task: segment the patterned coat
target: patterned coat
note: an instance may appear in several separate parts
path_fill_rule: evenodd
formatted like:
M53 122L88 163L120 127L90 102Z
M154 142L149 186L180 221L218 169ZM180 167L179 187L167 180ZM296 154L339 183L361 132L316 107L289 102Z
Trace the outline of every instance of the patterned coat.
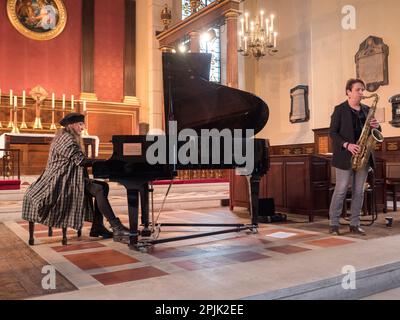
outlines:
M24 196L22 211L22 218L29 221L36 222L53 227L70 227L76 229L81 228L84 220L89 221L93 221L93 208L91 204L91 198L85 195L85 190L84 173L86 169L79 165L85 158L85 156L72 134L68 133L63 129L62 133L57 135L51 145L47 166L42 174L27 190Z

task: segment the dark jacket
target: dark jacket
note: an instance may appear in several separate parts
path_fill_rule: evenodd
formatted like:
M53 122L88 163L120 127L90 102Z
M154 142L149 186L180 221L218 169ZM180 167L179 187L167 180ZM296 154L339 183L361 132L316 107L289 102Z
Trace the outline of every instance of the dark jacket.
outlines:
M333 114L331 115L330 134L332 141L333 156L332 159L332 166L343 170L347 170L351 169L351 153L342 145L346 142L356 144L352 119L352 113L351 108L347 100L345 102L335 107ZM369 110L368 106L361 104L361 109L367 118ZM371 152L370 166L373 168L375 164L374 154Z

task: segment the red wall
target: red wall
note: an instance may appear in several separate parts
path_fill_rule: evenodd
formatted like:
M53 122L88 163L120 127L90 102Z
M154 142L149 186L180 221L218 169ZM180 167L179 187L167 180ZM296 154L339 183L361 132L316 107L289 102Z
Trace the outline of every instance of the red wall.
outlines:
M95 58L94 62L95 68L95 91L99 100L104 101L108 100L113 101L121 101L123 98L123 68L124 46L124 21L125 17L124 10L124 0L95 0Z
M64 0L67 12L67 23L63 32L57 37L51 40L43 41L32 40L19 33L12 25L8 18L6 10L6 0L0 0L0 87L3 94L7 94L11 88L15 94L22 95L22 90L29 90L38 84L45 88L49 93L56 92L56 97L61 98L63 92L68 95L73 94L76 96L80 94L80 71L81 67L80 63L81 51L81 0Z
M45 88L49 93L55 92L57 98L61 99L63 92L68 96L74 94L77 100L81 91L81 4L82 0L63 0L66 7L68 16L66 26L63 32L54 39L46 41L31 40L18 32L12 25L7 16L5 0L0 0L0 87L3 95L8 93L11 88L18 95L22 95L22 90L28 91L38 84ZM100 101L121 101L123 97L123 61L124 39L124 0L95 0L95 55L94 59L95 71L95 92Z

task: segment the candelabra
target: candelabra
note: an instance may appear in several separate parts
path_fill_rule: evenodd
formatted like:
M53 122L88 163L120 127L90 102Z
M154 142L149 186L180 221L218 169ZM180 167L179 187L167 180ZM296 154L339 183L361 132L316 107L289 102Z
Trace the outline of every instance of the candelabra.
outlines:
M278 52L277 45L277 37L278 33L274 30L274 21L275 17L272 13L269 17L264 18L264 12L262 9L253 21L251 19L249 25L249 13L245 12L245 17L240 20L241 24L241 30L239 33L240 43L240 47L238 51L240 53L244 56L252 56L258 59L265 56L266 54L273 55Z

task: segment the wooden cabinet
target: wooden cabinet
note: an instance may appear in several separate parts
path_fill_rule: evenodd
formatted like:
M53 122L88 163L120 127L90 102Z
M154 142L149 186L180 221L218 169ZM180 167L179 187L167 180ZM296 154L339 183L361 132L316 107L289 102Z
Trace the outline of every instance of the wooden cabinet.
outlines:
M303 214L309 216L309 220L313 221L314 215L320 215L327 216L329 211L330 197L330 168L329 159L323 157L312 155L302 155L298 156L271 156L270 162L271 164L266 181L266 193L268 198L274 198L277 211Z
M309 215L309 220L313 221L313 215L328 215L330 199L330 170L329 159L313 155L304 155L294 156L291 155L287 156L270 156L270 168L266 176L264 176L260 183L260 198L273 198L277 212L288 212ZM249 203L248 188L245 177L234 176L231 174L230 186L231 208L238 206L249 208Z
M375 199L376 203L378 212L381 212L386 210L386 198L387 200L386 193L386 160L379 158L375 158L376 161L374 173L374 181L375 179L374 186Z

